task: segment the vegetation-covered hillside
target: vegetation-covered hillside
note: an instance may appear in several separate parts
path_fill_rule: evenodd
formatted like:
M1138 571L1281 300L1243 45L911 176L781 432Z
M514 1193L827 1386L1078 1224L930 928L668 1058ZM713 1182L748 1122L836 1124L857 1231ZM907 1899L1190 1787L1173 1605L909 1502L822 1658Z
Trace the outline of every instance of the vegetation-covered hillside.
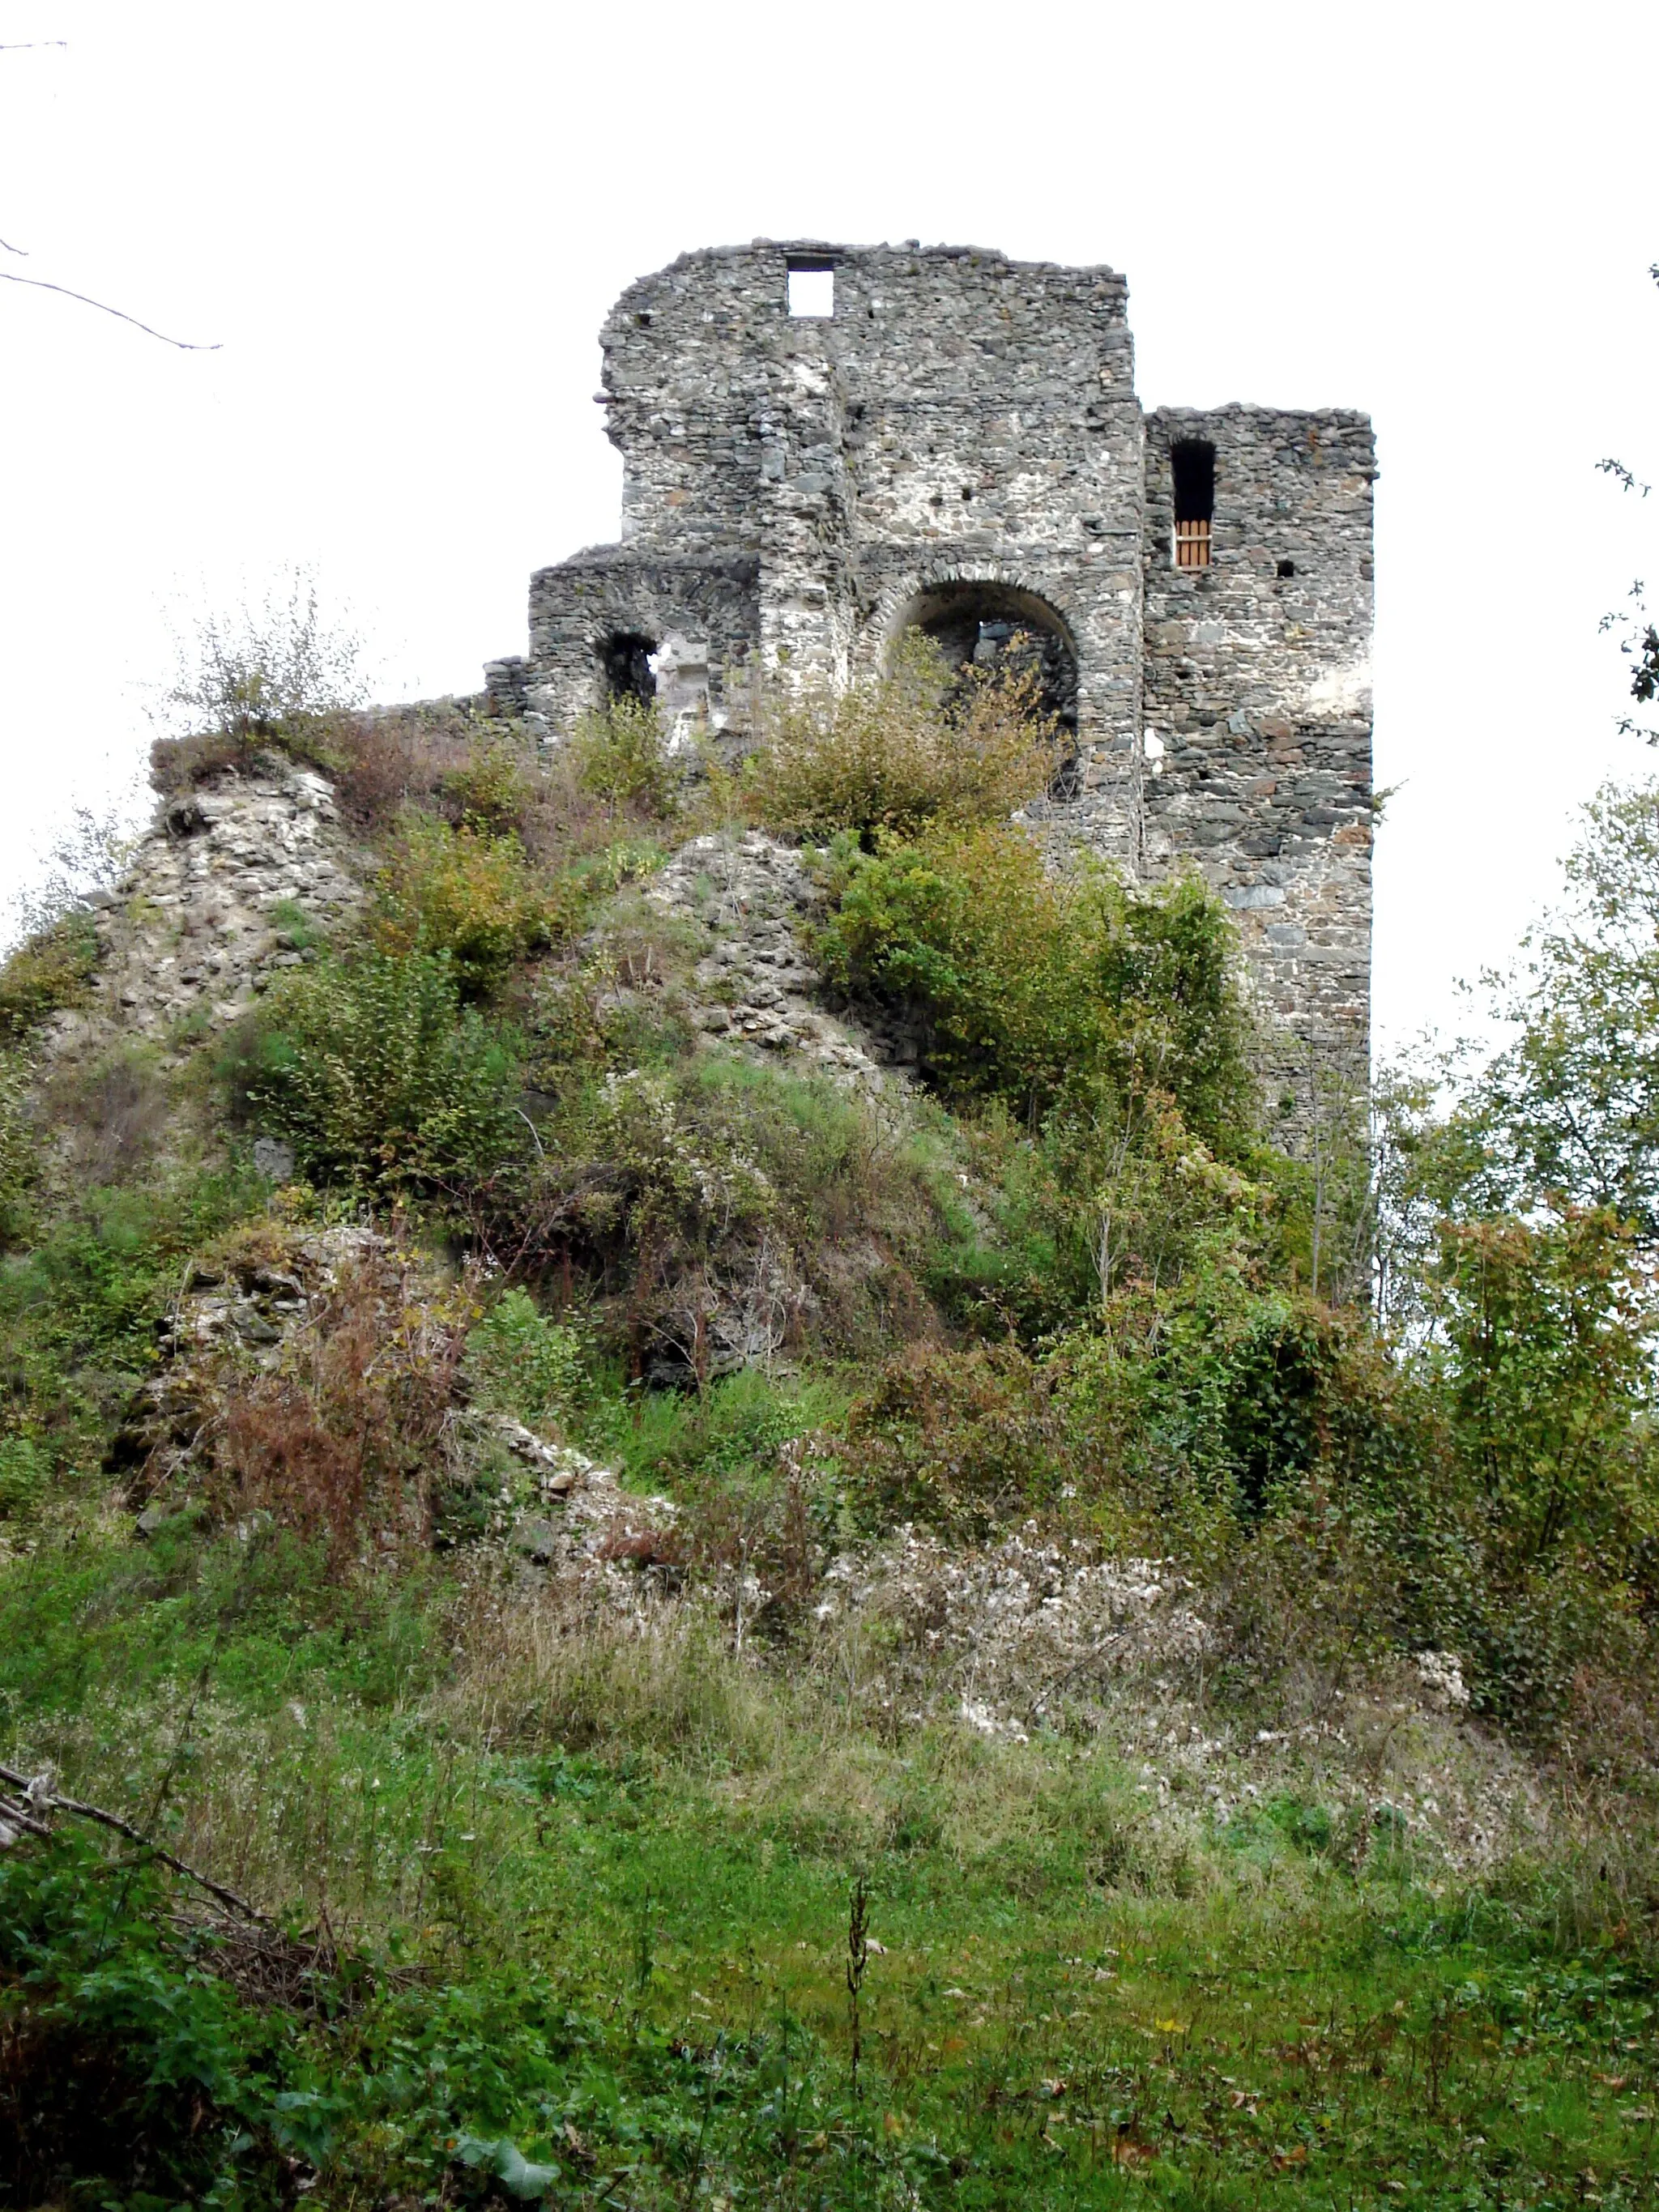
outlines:
M1264 1049L1222 910L1196 880L1137 888L1100 867L1056 874L1013 817L1055 765L1018 681L955 690L921 657L872 691L779 708L750 757L670 750L651 709L623 702L548 750L465 709L329 712L242 667L196 697L203 732L157 748L163 816L116 897L53 920L0 973L0 2199L21 2206L586 2204L608 2207L1650 2203L1659 2116L1659 1863L1653 1850L1659 1467L1652 1438L1659 798L1611 795L1589 820L1567 906L1516 970L1508 1048L1438 1087L1312 1064L1289 1113L1257 1081Z

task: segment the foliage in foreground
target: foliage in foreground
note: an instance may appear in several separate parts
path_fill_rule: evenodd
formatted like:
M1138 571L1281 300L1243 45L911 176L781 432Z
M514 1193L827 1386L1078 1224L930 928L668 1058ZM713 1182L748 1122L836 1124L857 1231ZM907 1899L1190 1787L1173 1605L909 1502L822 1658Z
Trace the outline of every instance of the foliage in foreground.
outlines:
M1572 2201L1592 2170L1602 2203L1636 2206L1652 2185L1656 1977L1643 1917L1644 1862L1501 1872L1483 1888L1451 1883L1396 1819L1346 1814L1311 1781L1171 1823L1109 1745L986 1745L957 1729L893 1733L878 1706L760 1677L705 1643L483 1626L448 1688L438 1652L414 1674L391 1592L343 1587L295 1554L239 1563L174 1547L136 1588L118 1553L80 1561L71 1577L0 1576L0 1696L30 1675L33 1747L73 1746L82 1772L167 1811L170 1839L255 1889L294 1899L290 1933L262 1938L209 1917L187 1887L72 1833L0 1857L0 2184L10 2202L325 2203L433 2194L449 2203L590 2201L599 2191L647 2207L754 2192L799 2205L1074 2203L1293 2204L1464 2203L1472 2187L1535 2204ZM210 1648L210 1695L183 1649L157 1668L156 1628L168 1619ZM859 2062L848 1987L849 1904L861 1887L872 1942L857 1959ZM97 1624L99 1673L73 1666L71 1613Z
M1036 1119L1097 1079L1124 1102L1157 1091L1174 1099L1193 1132L1212 1144L1241 1134L1253 1104L1245 1055L1246 1026L1232 970L1232 944L1224 909L1194 879L1141 892L1102 868L1065 878L1051 874L1030 837L1007 828L938 831L911 843L884 842L874 854L845 854L836 913L822 942L829 973L847 992L909 1009L927 1023L926 1065L956 1097L1000 1097L1020 1115Z
M328 960L292 974L271 992L233 1068L248 1109L272 1133L289 1139L304 1169L321 1181L337 1176L393 1187L404 1182L451 1186L485 1176L518 1145L519 1058L511 1033L462 1002L454 963L447 951L365 952L353 960Z
M784 833L826 836L843 830L866 837L878 831L910 836L937 823L963 828L1003 820L1047 790L1059 763L1053 732L1040 721L1035 677L1018 673L962 680L953 678L936 647L917 635L900 641L883 677L870 684L789 694L770 703L763 738L746 764L746 787L757 818Z

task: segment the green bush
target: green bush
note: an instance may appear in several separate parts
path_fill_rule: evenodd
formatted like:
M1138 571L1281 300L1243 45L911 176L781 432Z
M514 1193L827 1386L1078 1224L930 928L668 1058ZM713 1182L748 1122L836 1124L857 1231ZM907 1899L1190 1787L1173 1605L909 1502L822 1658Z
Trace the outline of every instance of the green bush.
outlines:
M745 788L757 818L787 833L826 836L839 830L913 836L937 821L958 826L1003 820L1048 789L1059 757L1051 730L1038 715L1036 679L1028 675L960 679L930 641L913 633L902 641L887 672L873 683L793 694L772 707L765 738L745 763Z
M674 812L680 780L669 753L659 710L654 702L623 696L583 716L572 739L579 787L605 805L613 817L620 807L664 818Z
M1659 1468L1646 1435L1659 1301L1633 1231L1608 1209L1568 1210L1559 1221L1533 1224L1503 1218L1443 1226L1436 1284L1442 1342L1430 1356L1445 1398L1456 1449L1488 1511L1504 1555L1519 1569L1540 1565L1564 1547L1581 1546L1609 1564L1659 1534Z
M94 973L98 948L94 922L89 912L74 911L59 917L12 952L0 967L0 1041L21 1038L53 1012L83 1003Z
M453 1189L487 1177L522 1149L528 1134L516 1106L520 1056L515 1035L461 1002L454 963L447 953L370 953L349 963L328 959L290 974L273 990L240 1040L230 1069L245 1114L293 1144L305 1171L319 1179Z
M1040 1117L1091 1077L1107 1077L1122 1097L1158 1091L1175 1100L1190 1129L1207 1143L1231 1142L1249 1123L1253 1097L1245 1059L1246 1023L1233 975L1231 929L1221 905L1194 879L1140 890L1097 866L1066 878L1049 874L1032 840L1017 830L984 828L965 832L942 829L909 845L885 841L872 855L842 853L836 912L821 940L829 975L848 993L904 1009L925 1025L927 1069L957 1097L1000 1097L1022 1116Z
M49 1470L47 1457L33 1437L16 1433L0 1436L0 1520L21 1521L30 1518L45 1492Z
M532 785L520 750L500 737L482 741L460 763L441 775L442 794L459 815L461 823L485 836L495 837L518 833L532 796Z
M555 1321L541 1314L528 1292L518 1288L508 1290L468 1334L466 1369L482 1401L534 1426L565 1424L583 1394L592 1349L586 1332L571 1322Z
M229 2203L274 2207L282 2201L280 2146L302 2148L284 2112L307 2101L280 2093L283 2060L298 2039L289 2015L244 2006L213 1966L210 1943L171 1929L155 1875L134 1867L116 1884L95 1845L64 1837L42 1850L0 1857L0 2198L9 2203Z
M412 814L405 818L377 884L372 927L376 943L387 953L443 956L452 963L455 981L466 995L487 995L532 951L553 941L574 926L581 900L574 886L549 885L532 870L515 836L492 836L469 822L458 827Z
M957 1353L927 1346L890 1363L851 1416L846 1454L849 1497L857 1516L867 1528L884 1528L903 1521L916 1521L951 1539L981 1541L1034 1512L1052 1512L1074 1485L1077 1459L1053 1370L1010 1346L991 1346Z

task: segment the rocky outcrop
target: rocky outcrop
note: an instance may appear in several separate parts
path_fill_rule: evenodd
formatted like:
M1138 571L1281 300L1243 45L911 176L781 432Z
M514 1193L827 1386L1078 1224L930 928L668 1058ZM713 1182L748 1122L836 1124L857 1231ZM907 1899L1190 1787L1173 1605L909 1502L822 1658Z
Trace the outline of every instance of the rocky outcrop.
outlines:
M52 1058L99 1049L120 1034L179 1048L240 1014L274 976L312 957L313 941L349 915L361 900L364 862L341 825L331 787L322 776L274 756L259 756L246 769L224 769L209 783L163 802L116 890L94 894L100 955L89 1002L54 1016L45 1042Z
M914 1053L898 1036L877 1035L830 1012L823 1002L823 979L806 944L808 927L827 911L826 895L801 851L758 831L713 833L690 840L652 879L644 895L650 904L700 933L702 945L691 977L691 1019L707 1036L728 1045L797 1056L838 1082L878 1094L888 1090Z

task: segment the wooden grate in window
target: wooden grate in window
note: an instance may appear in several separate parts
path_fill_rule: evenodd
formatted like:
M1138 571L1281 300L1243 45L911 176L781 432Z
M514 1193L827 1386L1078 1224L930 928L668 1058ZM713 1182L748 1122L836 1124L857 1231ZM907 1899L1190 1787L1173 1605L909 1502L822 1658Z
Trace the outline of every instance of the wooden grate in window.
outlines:
M1178 569L1193 569L1209 567L1211 560L1211 521L1206 520L1177 520L1176 524L1176 564Z

